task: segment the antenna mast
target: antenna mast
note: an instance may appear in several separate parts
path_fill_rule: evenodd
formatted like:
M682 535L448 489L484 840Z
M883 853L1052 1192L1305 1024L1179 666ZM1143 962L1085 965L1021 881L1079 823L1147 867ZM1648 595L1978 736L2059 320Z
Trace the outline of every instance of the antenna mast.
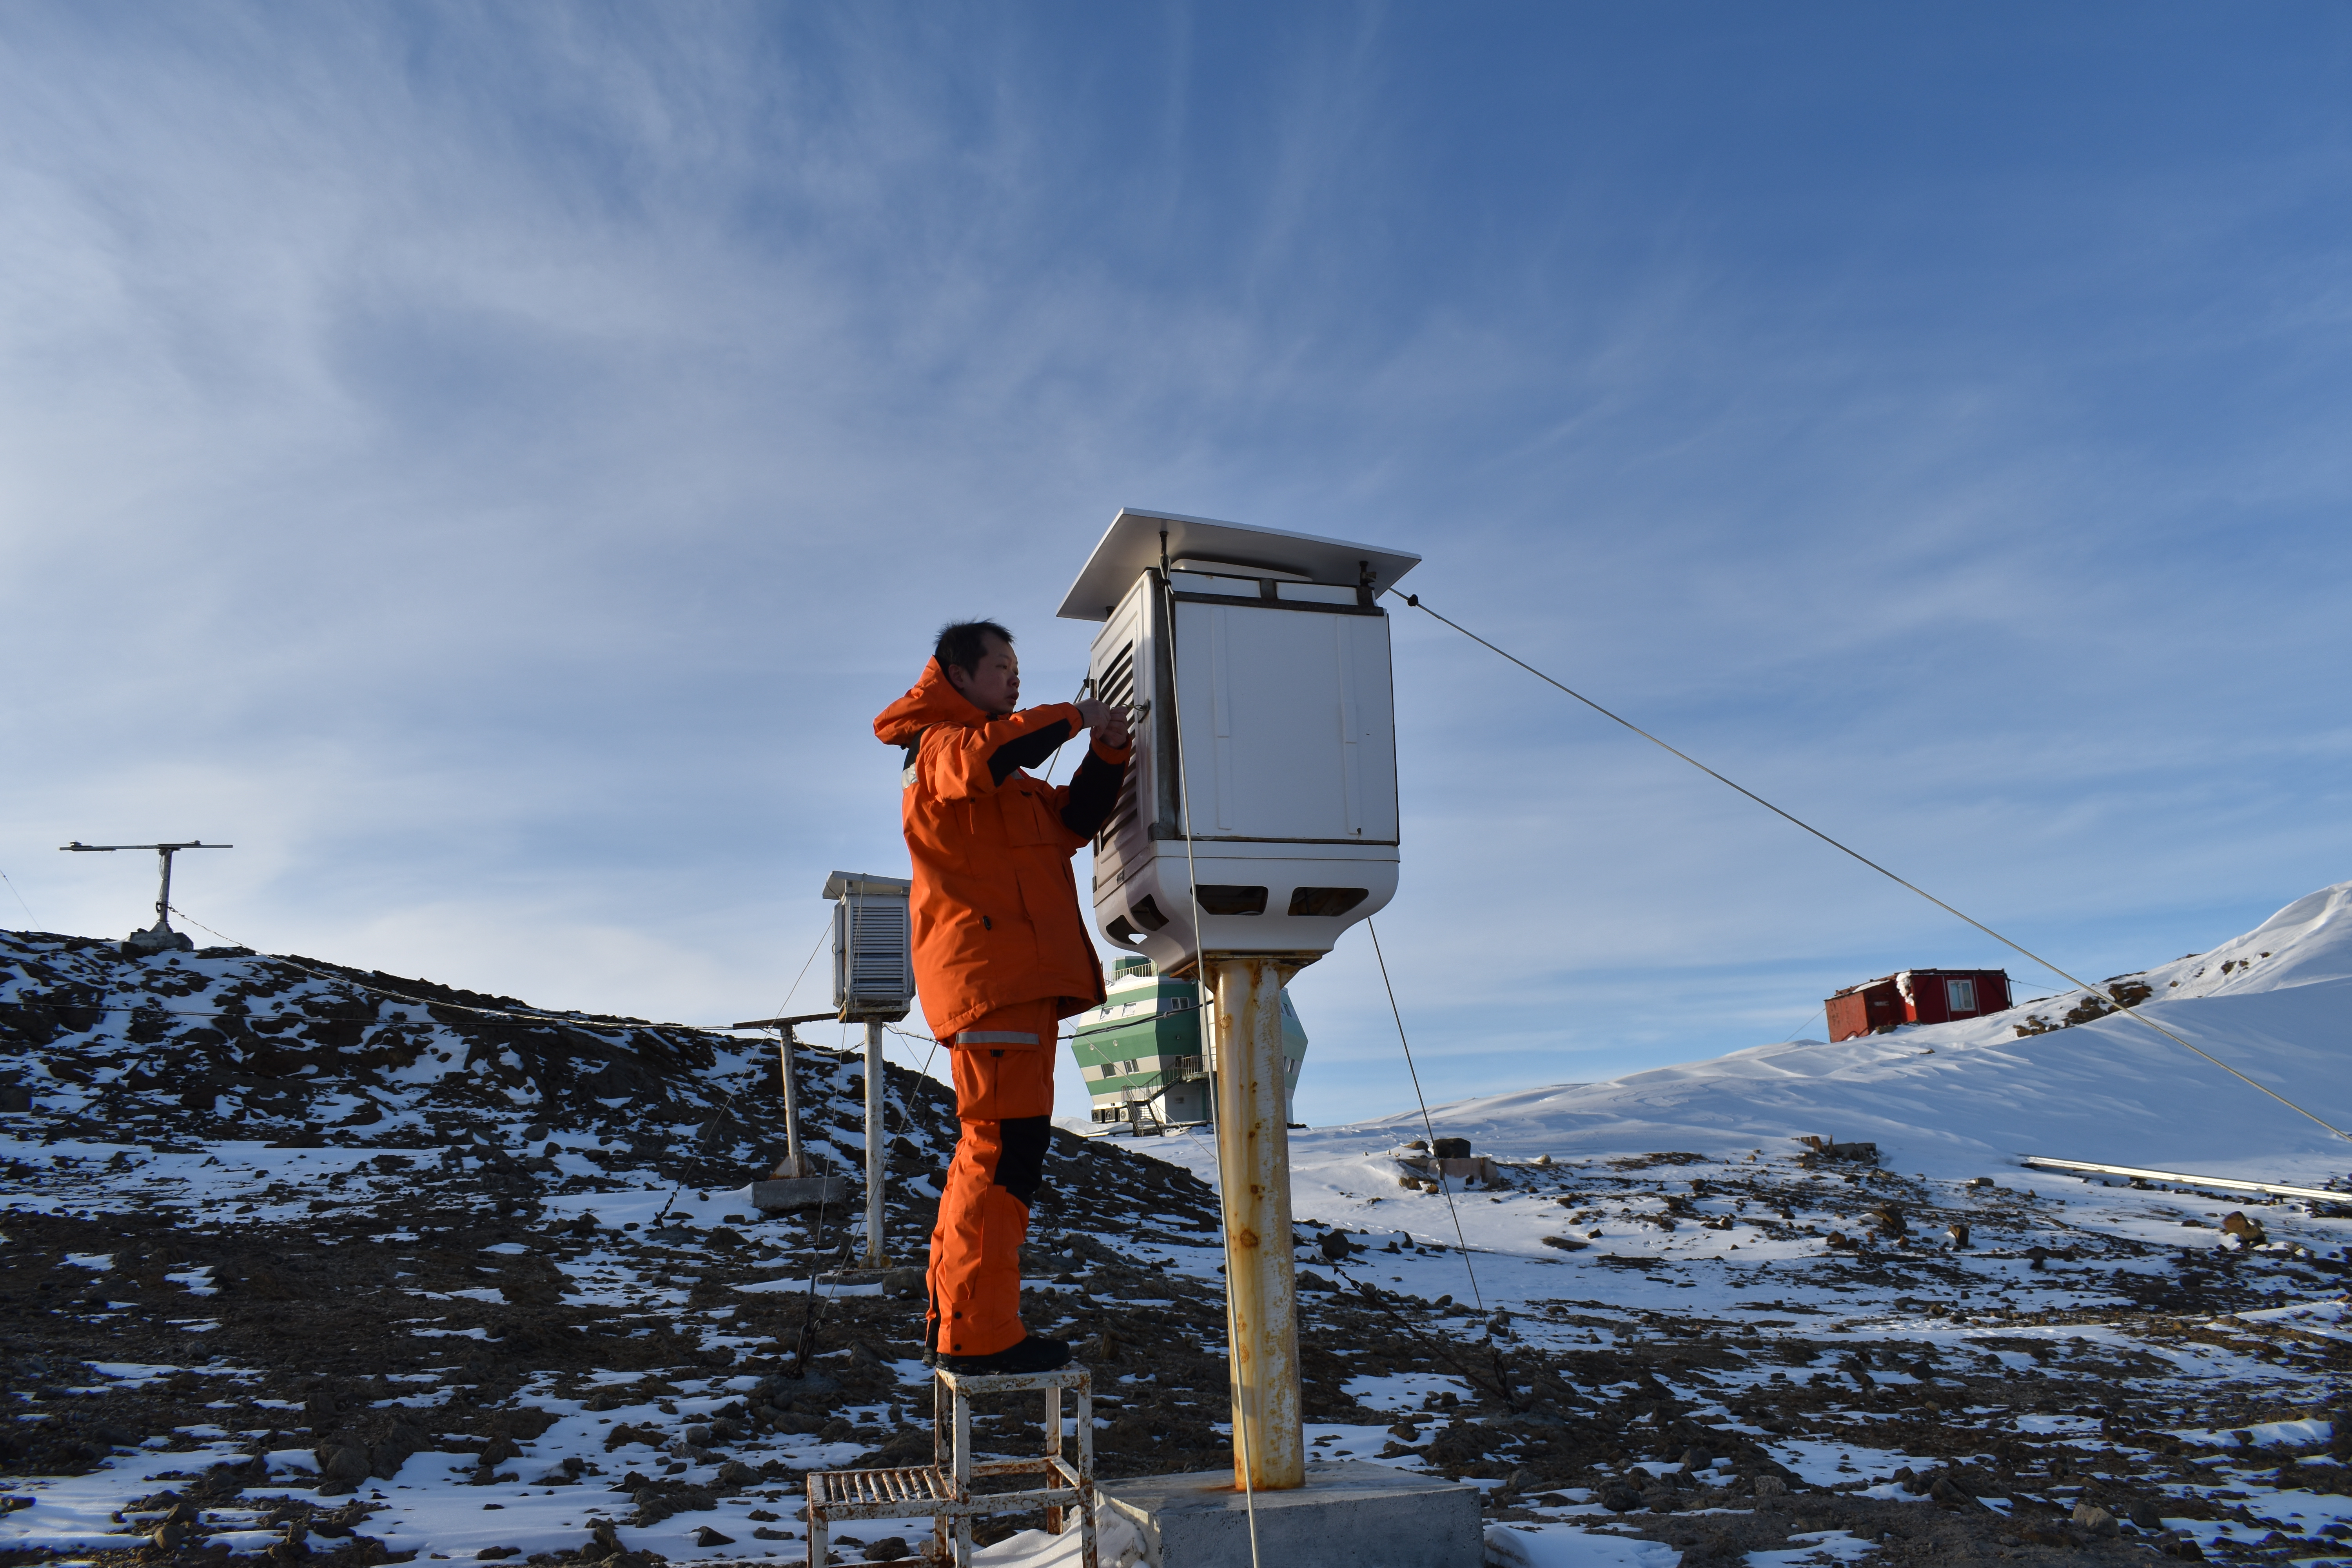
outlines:
M123 850L152 849L159 852L160 887L156 905L157 921L152 929L133 931L124 943L125 952L138 957L168 951L193 952L193 941L170 928L169 921L173 856L181 849L229 848L235 846L197 841L133 845L89 846L76 840L59 848L65 852L110 852Z

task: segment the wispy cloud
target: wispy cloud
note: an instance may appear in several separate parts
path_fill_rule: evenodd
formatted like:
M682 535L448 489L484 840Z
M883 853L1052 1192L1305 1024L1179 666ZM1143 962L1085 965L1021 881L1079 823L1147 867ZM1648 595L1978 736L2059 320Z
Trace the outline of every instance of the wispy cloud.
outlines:
M1045 10L131 6L16 6L0 48L0 619L8 658L0 863L51 922L111 933L144 908L145 868L56 855L67 837L235 838L186 882L184 902L244 940L567 1004L705 1021L756 1014L791 980L828 868L898 865L894 761L866 732L941 619L977 609L1014 618L1037 694L1075 688L1087 631L1045 618L1111 510L1134 501L1410 545L1432 601L1865 848L2102 973L2211 941L2345 869L2345 624L2347 134L2322 89L2341 24L2230 39L2267 62L2268 86L2196 76L2214 24L2181 11L2092 76L2062 68L2090 43L2063 19L2013 40L1958 15L1829 29L1728 18L1712 37L1639 16ZM1407 888L1385 926L1400 992L1451 1093L1706 1053L1788 1029L1826 986L1906 963L1993 959L1981 942L1427 621L1398 622ZM1308 1115L1392 1109L1401 1089L1378 982L1357 939L1297 985L1327 1077L1307 1074Z

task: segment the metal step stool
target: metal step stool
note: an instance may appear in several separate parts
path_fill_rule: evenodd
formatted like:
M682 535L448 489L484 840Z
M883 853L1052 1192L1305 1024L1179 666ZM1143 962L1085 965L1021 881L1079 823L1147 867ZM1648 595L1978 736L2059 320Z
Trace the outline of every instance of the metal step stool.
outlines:
M825 1568L831 1526L835 1521L927 1517L934 1519L933 1560L944 1563L951 1549L957 1568L970 1568L972 1550L971 1521L976 1516L1044 1506L1048 1533L1063 1532L1065 1507L1075 1507L1079 1514L1081 1568L1097 1568L1090 1372L1076 1365L1047 1373L1015 1375L961 1375L936 1369L933 1385L934 1461L930 1466L813 1473L808 1478L808 1568ZM977 1461L971 1456L971 1396L1041 1391L1045 1396L1043 1452L1038 1458ZM974 1492L975 1479L1024 1474L1040 1474L1045 1484L1017 1490ZM1066 1389L1076 1395L1076 1460L1074 1465L1064 1453L1061 1394Z

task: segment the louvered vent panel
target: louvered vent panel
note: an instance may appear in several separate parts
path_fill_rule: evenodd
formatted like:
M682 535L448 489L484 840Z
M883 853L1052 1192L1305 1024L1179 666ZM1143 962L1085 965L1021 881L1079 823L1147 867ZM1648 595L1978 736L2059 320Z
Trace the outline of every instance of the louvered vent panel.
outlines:
M851 900L850 994L855 1000L898 1000L905 994L908 954L908 924L907 906L898 900Z
M1135 681L1134 642L1129 639L1096 681L1096 697L1109 707L1122 707L1133 701ZM1097 854L1106 851L1123 828L1135 819L1140 767L1131 766L1126 770L1115 807L1095 841Z

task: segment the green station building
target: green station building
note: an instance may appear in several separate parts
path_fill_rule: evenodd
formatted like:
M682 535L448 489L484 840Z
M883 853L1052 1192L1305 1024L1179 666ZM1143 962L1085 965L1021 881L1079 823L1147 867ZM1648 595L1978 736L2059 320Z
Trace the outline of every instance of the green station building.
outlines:
M1092 1121L1099 1125L1124 1123L1137 1130L1204 1124L1215 1119L1202 1044L1198 987L1191 981L1159 976L1145 957L1116 959L1108 973L1105 1004L1076 1017L1071 1047L1092 1100ZM1281 997L1286 1120L1294 1120L1293 1104L1307 1038L1286 988Z

